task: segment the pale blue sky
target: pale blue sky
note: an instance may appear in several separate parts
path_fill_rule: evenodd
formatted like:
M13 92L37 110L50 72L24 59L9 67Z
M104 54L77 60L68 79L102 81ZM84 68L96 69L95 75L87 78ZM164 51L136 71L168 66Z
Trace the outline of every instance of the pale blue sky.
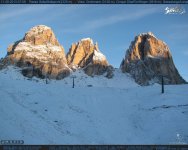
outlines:
M24 34L32 27L36 25L43 24L51 27L53 30L58 40L63 46L67 52L71 44L83 38L90 37L96 42L97 41L99 45L99 49L105 54L110 64L118 68L124 56L126 50L129 46L131 42L137 34L150 31L153 32L156 37L164 41L169 46L176 66L182 76L188 81L188 5L180 5L186 10L186 14L165 15L165 7L172 7L178 5L156 5L0 5L0 58L5 56L8 45L19 39L23 38Z

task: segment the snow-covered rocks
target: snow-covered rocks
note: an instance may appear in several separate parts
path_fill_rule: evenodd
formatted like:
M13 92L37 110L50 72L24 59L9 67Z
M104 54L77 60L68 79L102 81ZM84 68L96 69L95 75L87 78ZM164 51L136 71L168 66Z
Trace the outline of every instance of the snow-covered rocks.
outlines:
M103 53L99 50L97 42L95 45L91 38L84 38L75 43L72 44L66 56L65 55L64 48L60 45L53 32L51 28L44 25L39 25L30 29L21 40L17 41L13 45L8 46L7 51L7 55L0 63L0 69L9 64L13 64L19 67L24 68L22 73L26 76L31 77L36 76L42 78L46 77L56 79L61 79L69 75L72 70L82 69L86 74L90 76L99 75L103 75L105 74L108 79L113 77L114 68L108 63L107 59ZM175 66L169 49L166 43L156 38L152 31L147 33L143 33L138 35L132 43L126 53L125 57L122 62L120 67L123 72L130 73L138 84L143 85L147 85L151 83L161 83L161 76L164 76L164 80L165 84L178 84L185 83L185 81L179 74Z
M55 36L51 28L44 25L37 25L39 26L35 26L28 31L25 35L24 37L24 41L29 42L35 45L44 45L42 44L46 45L47 43L51 43L49 44L60 46L60 45Z
M90 44L93 45L94 45L94 43L92 39L90 38L83 38L79 41L81 42L88 41L90 41Z
M63 47L59 44L51 28L43 25L39 25L32 28L25 34L24 38L18 41L11 45L7 48L7 57L4 59L8 59L11 64L14 64L22 68L23 68L22 73L26 76L30 77L35 76L42 78L46 77L50 78L59 79L66 77L70 72L70 68L68 67Z
M106 71L107 73L107 77L110 78L114 75L113 74L112 70L113 70L112 66L110 66L106 58L100 51L98 47L98 43L94 44L92 39L90 38L83 38L85 39L81 39L78 43L72 44L67 55L67 61L69 65L74 67L76 66L79 68L83 68L86 74L91 76L92 75L100 75L105 73Z
M100 51L94 50L93 59L93 61L99 61L97 62L106 61L106 58Z
M123 72L127 72L130 73L137 83L143 85L147 85L152 82L155 82L160 83L161 81L161 76L164 76L164 80L165 84L180 84L185 83L185 81L179 74L173 62L173 60L169 49L167 45L162 41L156 38L153 33L150 32L148 33L139 34L139 35L135 37L126 53L125 57L122 62L120 66L120 67Z
M71 71L80 68L84 70L86 74L91 76L96 75L101 75L106 73L106 77L111 78L113 75L113 67L109 65L109 64L106 58L100 51L97 42L95 45L91 38L83 38L78 43L72 44L66 58L63 47L59 43L54 34L51 28L44 25L39 25L30 29L21 40L17 41L13 44L9 45L7 49L7 58L3 58L9 61L8 62L17 66L23 68L22 74L28 77L36 76L42 78L46 77L56 79L60 79L65 77L70 74Z

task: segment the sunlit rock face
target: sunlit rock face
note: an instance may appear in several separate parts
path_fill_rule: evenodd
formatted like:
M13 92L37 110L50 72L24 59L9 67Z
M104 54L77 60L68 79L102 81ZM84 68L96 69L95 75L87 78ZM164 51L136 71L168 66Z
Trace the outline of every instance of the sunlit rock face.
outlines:
M68 67L64 49L59 43L54 34L51 28L44 25L39 25L30 29L25 35L22 39L9 46L7 49L7 55L5 59L10 63L22 68L22 72L24 76L31 77L36 76L42 78L49 77L47 78L57 79L61 79L69 75L71 69Z
M128 50L127 50L124 58L120 66L120 67L123 73L124 72L130 73L137 83L141 85L148 85L151 83L161 83L161 76L165 77L164 78L164 83L167 84L180 84L185 83L185 80L181 77L176 68L173 62L172 56L168 47L164 42L158 39L150 32L147 33L144 33L139 35L135 37L134 41L132 41L130 46Z
M113 77L113 67L109 65L109 64L106 58L100 51L98 47L98 43L94 44L92 39L88 38L85 38L76 43L72 44L67 55L67 61L69 66L74 70L74 69L83 68L86 74L90 76L95 75L101 75L105 73L106 73L106 77L110 78Z

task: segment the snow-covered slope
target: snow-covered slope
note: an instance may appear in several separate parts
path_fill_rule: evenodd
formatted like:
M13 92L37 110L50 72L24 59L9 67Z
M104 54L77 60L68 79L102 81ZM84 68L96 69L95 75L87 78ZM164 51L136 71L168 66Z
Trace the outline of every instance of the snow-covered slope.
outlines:
M165 94L160 94L160 85L154 85L143 87L138 85L126 74L121 73L121 71L115 70L113 79L108 79L102 76L97 76L91 77L86 75L81 71L74 72L75 80L75 88L72 88L72 80L71 76L59 81L51 80L47 85L45 80L34 78L30 80L24 77L19 73L19 69L10 66L8 69L2 70L0 72L0 139L20 139L24 140L26 144L176 144L181 144L188 143L188 85L175 85L165 86Z

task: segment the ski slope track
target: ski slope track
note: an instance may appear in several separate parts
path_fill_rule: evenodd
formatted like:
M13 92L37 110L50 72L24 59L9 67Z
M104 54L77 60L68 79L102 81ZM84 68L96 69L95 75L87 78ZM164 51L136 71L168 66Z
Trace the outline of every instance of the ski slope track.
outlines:
M165 85L165 93L161 95L161 86L157 84L146 86L138 86L128 74L124 74L116 68L113 79L108 79L103 76L97 76L91 77L78 70L72 74L76 76L75 81L75 88L72 88L72 80L71 75L62 80L50 80L47 85L45 80L35 78L29 79L21 75L19 68L11 66L0 71L0 139L24 140L25 144L188 144L188 85Z

